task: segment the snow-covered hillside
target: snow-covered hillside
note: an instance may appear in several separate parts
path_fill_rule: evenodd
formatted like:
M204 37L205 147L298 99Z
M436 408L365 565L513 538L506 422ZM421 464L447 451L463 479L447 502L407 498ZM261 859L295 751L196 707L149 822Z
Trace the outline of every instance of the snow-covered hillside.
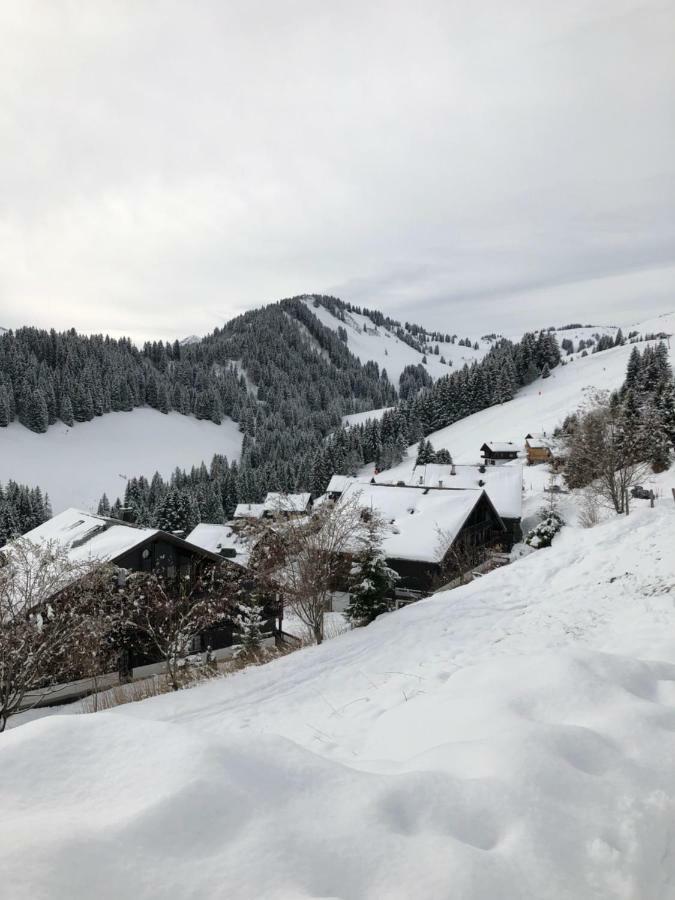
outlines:
M311 299L307 299L306 304L309 310L326 326L336 332L339 325L346 329L348 337L347 347L363 364L370 360L378 363L379 369L386 369L390 380L397 388L401 372L408 365L422 364L423 354L399 339L396 335L384 327L375 325L369 317L354 313L345 313L346 320L342 322L323 306L319 305L315 307ZM428 354L425 366L431 377L435 379L447 374L455 368L483 357L490 348L490 343L480 341L480 350L449 343L439 344L439 355ZM439 361L442 354L448 362L452 362L452 367Z
M133 896L137 898L261 898L329 897L404 900L452 897L482 900L536 898L667 900L675 882L675 621L672 537L675 532L675 507L665 491L673 476L664 475L656 508L636 504L630 518L616 517L590 531L568 527L552 546L464 587L435 596L325 644L198 688L89 716L50 716L0 735L0 870L14 900Z
M588 393L594 390L612 390L618 388L624 381L628 359L634 345L627 344L598 353L576 358L564 366L556 367L548 379L539 379L532 384L521 389L512 401L482 410L428 436L435 449L447 448L457 463L474 463L480 458L480 446L487 441L513 441L523 446L526 433L551 433L567 413L574 412L583 402ZM675 313L642 324L641 333L661 331L675 335ZM416 456L416 446L411 446L400 468L402 473L410 470L410 460ZM675 341L671 341L670 360L675 369ZM399 467L387 471L386 476L396 477ZM374 471L371 465L363 469L363 475ZM641 342L636 345L641 351L647 344ZM368 414L360 414L360 421L367 419Z
M209 464L214 453L223 453L231 460L240 458L241 434L236 423L226 418L221 425L172 412L166 415L149 408L137 408L132 411L111 413L91 421L77 424L71 428L60 422L50 427L46 434L37 434L17 423L0 430L0 484L12 479L33 486L38 485L49 494L55 514L70 506L93 511L104 491L111 500L124 493L127 477L150 476L156 471L166 478L177 466L188 469L204 461Z

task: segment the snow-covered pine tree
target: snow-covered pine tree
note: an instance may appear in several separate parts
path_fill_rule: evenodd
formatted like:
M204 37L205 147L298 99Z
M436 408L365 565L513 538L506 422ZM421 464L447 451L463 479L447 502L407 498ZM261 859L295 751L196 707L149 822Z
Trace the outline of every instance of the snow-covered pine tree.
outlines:
M10 410L9 393L6 387L2 384L0 384L0 427L7 427L11 421L10 414Z
M671 442L658 409L650 400L643 409L640 426L641 430L639 445L655 473L663 472L670 468L671 462Z
M235 654L237 658L254 661L259 658L263 648L263 640L269 636L269 632L265 631L265 623L263 607L259 600L254 595L245 602L238 603L238 612L234 619L234 624L238 634L239 642L236 646Z
M387 596L400 576L387 565L382 550L383 522L376 514L370 513L364 522L361 532L357 537L359 548L354 557L350 577L350 601L344 615L355 625L366 625L388 610Z
M72 427L74 423L74 417L72 403L69 396L64 396L61 401L60 412L60 417L64 424L70 427Z

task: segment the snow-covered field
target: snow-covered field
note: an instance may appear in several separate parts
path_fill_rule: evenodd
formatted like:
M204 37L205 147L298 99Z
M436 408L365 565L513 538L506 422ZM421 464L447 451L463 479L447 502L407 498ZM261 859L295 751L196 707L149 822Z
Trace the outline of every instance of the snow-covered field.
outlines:
M95 715L46 717L9 731L0 738L0 872L12 898L221 898L468 898L484 900L532 898L668 900L675 884L675 577L672 553L675 507L665 490L674 477L660 476L662 497L654 510L636 503L630 518L616 517L590 531L568 527L552 546L460 589L433 597L324 644L204 686Z
M370 419L374 419L378 420L382 417L384 413L392 409L394 407L387 407L379 409L356 413L343 416L342 421L345 426L361 424Z
M390 381L397 387L401 373L407 365L422 364L423 355L400 339L386 328L376 326L368 317L355 313L346 313L347 321L341 322L323 306L314 307L312 300L307 302L308 308L323 324L335 332L340 325L346 329L348 337L347 345L350 351L364 363L370 360L377 362L381 369L386 369ZM439 344L439 355L428 354L425 366L432 378L436 379L451 372L453 368L440 362L441 354L457 368L483 357L490 347L489 343L481 342L479 350L454 344L446 343ZM459 334L458 338L471 337L472 341L478 336ZM447 331L452 332L452 326L448 325ZM368 328L368 332L363 331L364 325Z
M102 493L106 492L111 501L124 493L127 478L142 475L150 477L157 471L166 478L177 466L188 469L205 461L208 466L214 453L224 453L230 460L240 458L241 434L236 423L226 418L221 425L172 412L167 415L148 408L137 408L130 412L116 412L69 428L60 422L50 427L46 434L36 434L16 422L0 430L0 484L11 479L34 486L38 485L49 494L54 513L71 506L94 512Z

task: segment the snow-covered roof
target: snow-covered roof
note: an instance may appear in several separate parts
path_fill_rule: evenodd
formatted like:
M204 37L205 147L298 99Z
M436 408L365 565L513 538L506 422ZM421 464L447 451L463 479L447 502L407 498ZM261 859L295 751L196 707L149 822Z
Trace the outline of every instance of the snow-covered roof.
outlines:
M411 487L352 482L348 487L338 503L345 503L355 498L360 507L377 511L389 527L381 545L386 558L412 560L438 563L443 559L449 544L456 538L467 519L483 494L482 489L457 491L433 490L426 491Z
M112 519L84 512L75 508L69 508L24 535L24 539L36 544L54 542L60 544L67 552L72 562L98 561L103 562L113 561L139 544L159 533L156 529L137 527Z
M263 508L265 513L284 512L305 512L309 505L311 496L309 492L294 494L290 494L271 492L267 494Z
M333 474L326 489L326 493L342 493L350 483L352 483L356 480L355 476L339 475Z
M237 519L242 518L257 519L261 517L264 511L264 503L239 503L236 507L234 513L233 518Z
M488 441L490 442L485 442L483 446L487 447L492 452L518 452L518 445L512 442L504 442Z
M410 477L405 479L407 484L436 488L453 489L484 489L500 516L504 518L520 518L522 514L522 465L518 463L513 465L495 466L462 465L429 464L413 467ZM486 469L481 473L480 468Z
M526 441L527 446L533 449L550 449L550 444L545 440L538 438L528 438Z
M248 544L230 525L222 524L199 523L186 538L187 542L212 553L221 554L221 550L228 549L235 551L235 557L228 557L244 565L248 562L249 554Z
M523 471L520 461L501 466L430 464L417 466L412 463L407 471L396 470L397 474L395 478L388 477L386 472L376 476L364 475L356 477L348 476L333 476L326 492L344 492L352 484L369 485L373 479L378 486L394 486L401 480L406 486L418 489L431 488L435 490L477 490L484 489L501 518L519 519L522 515L522 493ZM342 489L333 485L343 485L342 478L345 482Z

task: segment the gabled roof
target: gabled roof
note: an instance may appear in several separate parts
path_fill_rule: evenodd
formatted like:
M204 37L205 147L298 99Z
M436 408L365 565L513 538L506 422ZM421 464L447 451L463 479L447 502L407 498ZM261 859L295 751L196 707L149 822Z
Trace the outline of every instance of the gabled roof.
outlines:
M222 550L233 550L236 555L224 557L245 566L248 561L250 553L248 545L230 525L222 524L199 523L186 538L187 542L212 553L221 555Z
M522 518L522 490L523 472L521 463L501 466L451 465L432 463L420 466L414 466L410 475L405 479L407 484L428 487L450 489L455 490L484 489L500 516L504 518ZM481 473L480 468L486 469Z
M236 506L234 513L233 518L237 519L241 518L258 519L263 515L264 509L264 503L241 503Z
M74 562L84 562L90 559L105 562L112 561L160 532L155 529L135 527L117 520L84 512L75 508L69 508L24 535L24 539L36 544L42 543L55 542L67 550L69 558Z
M534 449L550 449L550 444L546 440L535 438L526 438L526 444L529 448Z
M346 488L350 484L356 480L356 476L341 475L333 474L326 489L326 493L342 493Z
M501 453L506 452L512 452L517 453L519 446L512 442L499 442L491 441L483 444L480 449L483 450L486 448L492 452L497 452Z
M449 546L455 540L474 509L483 497L493 506L484 491L471 489L454 491L436 490L422 490L411 487L353 482L346 490L338 503L345 503L353 500L364 509L371 509L379 513L388 528L381 545L386 558L437 563L442 561ZM495 516L500 525L504 527L499 516L495 510Z
M394 479L386 471L375 476L333 476L326 492L339 492L337 488L333 489L330 485L342 483L337 479L346 479L345 491L352 484L368 485L373 481L379 485L395 486L401 480L406 486L420 490L426 488L449 490L477 490L484 489L501 518L520 519L522 515L522 495L523 469L520 461L501 466L457 465L433 463L417 466L412 462L407 472L402 472L399 466L396 470L397 474Z
M311 496L309 492L294 494L289 494L272 492L267 494L263 507L265 513L292 512L305 512L310 504Z
M62 546L67 552L69 559L73 562L114 562L136 547L140 547L152 539L160 537L166 542L192 550L214 559L218 558L217 555L192 544L172 534L156 529L138 526L115 519L84 512L75 508L69 508L24 535L23 539L35 544L54 542Z

